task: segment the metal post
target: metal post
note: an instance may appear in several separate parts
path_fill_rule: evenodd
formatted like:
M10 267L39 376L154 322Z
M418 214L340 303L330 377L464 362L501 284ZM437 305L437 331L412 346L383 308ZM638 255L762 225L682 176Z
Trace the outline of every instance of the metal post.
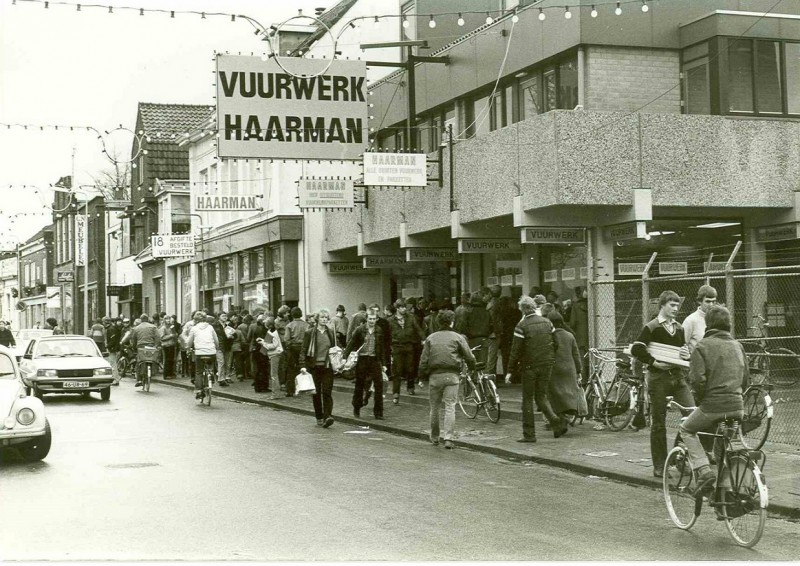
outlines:
M731 334L735 339L735 322L736 318L735 309L735 292L733 272L733 262L743 242L738 240L733 250L726 263L725 269L726 291L726 301L731 317ZM745 321L747 320L745 314Z
M407 46L407 59L406 64L407 76L408 109L407 124L407 146L410 151L416 150L417 140L415 124L416 109L415 80L415 63L413 51L413 46Z
M650 259L647 264L642 275L642 315L643 325L650 321L649 310L649 271L653 264L657 256L657 252L653 252Z
M711 252L709 254L708 261L708 265L706 269L704 271L708 272L711 271L711 266L714 254L715 253ZM705 284L707 285L711 285L711 280L710 275L706 275Z
M453 137L453 128L452 124L448 124L448 129L447 127L448 135L449 159L449 178L450 200L450 208L451 212L456 210L454 190L454 153L453 146L454 142Z

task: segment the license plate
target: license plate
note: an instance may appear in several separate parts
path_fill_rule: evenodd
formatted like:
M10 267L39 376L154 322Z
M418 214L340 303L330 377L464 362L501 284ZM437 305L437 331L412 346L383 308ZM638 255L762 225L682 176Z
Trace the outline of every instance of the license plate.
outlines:
M89 381L64 381L63 384L63 388L67 389L68 388L85 388L89 387Z

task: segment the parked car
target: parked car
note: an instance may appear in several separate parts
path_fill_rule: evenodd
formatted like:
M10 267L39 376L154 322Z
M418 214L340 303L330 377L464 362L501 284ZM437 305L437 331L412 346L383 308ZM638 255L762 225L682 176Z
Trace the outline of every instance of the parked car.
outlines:
M30 341L35 338L52 335L53 333L52 329L21 329L14 332L14 336L16 345L13 349L17 362L20 362L23 355Z
M99 392L102 400L106 401L110 400L111 386L113 379L112 368L91 338L77 335L57 335L37 338L30 341L19 365L20 372L28 393L40 398L45 394L54 393L81 393L87 395L92 391Z
M40 460L46 457L50 450L52 438L50 426L46 416L44 406L41 400L26 394L19 369L11 349L0 346L0 419L0 447L15 447L26 461Z

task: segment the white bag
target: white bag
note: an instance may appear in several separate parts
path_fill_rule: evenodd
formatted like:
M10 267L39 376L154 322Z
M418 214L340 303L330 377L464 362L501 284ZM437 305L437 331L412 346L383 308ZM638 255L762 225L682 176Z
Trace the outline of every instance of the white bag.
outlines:
M300 373L295 378L296 382L295 391L298 393L307 392L316 393L313 377L307 372L305 368L302 368Z

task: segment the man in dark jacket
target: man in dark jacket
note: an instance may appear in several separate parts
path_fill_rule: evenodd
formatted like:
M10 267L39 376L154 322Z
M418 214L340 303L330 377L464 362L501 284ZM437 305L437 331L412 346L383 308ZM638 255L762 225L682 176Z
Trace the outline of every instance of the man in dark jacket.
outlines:
M317 424L325 428L329 427L335 422L332 417L333 399L332 394L334 377L329 357L330 349L336 347L336 334L331 324L330 312L326 309L320 309L315 318L313 327L305 332L302 351L308 371L312 374L315 386L315 392L312 398Z
M354 416L360 418L360 410L364 403L364 390L369 388L370 383L375 389L375 397L373 415L378 420L383 420L383 392L382 369L384 365L383 361L385 357L384 348L383 332L377 324L378 316L377 310L370 309L367 314L366 323L358 326L352 334L343 355L343 360L347 358L352 351L359 351L357 364L355 370L355 385L352 400Z
M691 463L697 478L697 493L706 491L713 485L716 475L710 468L708 459L696 432L714 432L717 424L727 418L741 419L743 415L742 391L749 385L750 377L747 358L743 346L730 335L731 319L729 310L723 306L716 305L709 308L705 319L707 329L704 337L697 345L691 355L688 381L692 388L697 407L680 426L680 433L689 454Z
M8 348L12 348L16 346L16 343L12 331L7 326L5 321L0 320L0 345L4 346Z
M142 314L139 318L140 324L131 330L130 341L131 346L136 353L140 348L147 346L156 348L160 347L160 338L157 327L151 323L148 314ZM142 376L145 369L145 364L139 364L137 367L137 374L135 387L143 386ZM137 352L137 362L140 357Z
M217 362L217 368L218 384L222 386L228 386L232 381L228 376L229 371L231 351L231 341L227 336L225 330L227 323L227 313L223 312L217 316L212 325L212 327L217 335L219 346L216 356Z
M396 314L390 319L392 358L393 395L393 403L398 405L401 379L405 378L407 391L411 396L415 394L415 371L413 367L414 348L422 342L423 337L422 332L414 317L407 313L405 300L399 299L395 302Z
M659 343L681 348L681 357L688 359L689 355L682 326L675 320L680 304L680 297L674 291L663 291L659 297L659 315L645 325L636 341L631 346L631 354L646 366L647 382L651 405L651 424L650 439L652 460L654 468L653 473L655 477L663 477L663 468L667 453L666 422L666 396L673 396L678 403L684 406L694 406L694 400L682 370L680 366L658 361L649 353L647 348L650 343Z
M486 309L486 305L480 292L476 292L472 294L470 301L471 308L465 315L461 322L461 326L454 329L465 336L470 347L482 346L476 357L479 361L485 361L487 358L487 349L485 345L486 340L494 331L494 327L492 313ZM486 373L494 375L494 370L492 369Z
M568 319L565 319L572 330L578 347L582 362L582 378L584 381L588 380L589 374L589 370L588 366L589 362L587 354L589 345L588 318L587 288L580 286L574 288L575 294L575 299L570 308L570 314Z
M536 443L533 406L534 398L537 406L549 422L555 438L560 437L568 431L568 425L557 416L551 407L547 394L550 376L555 358L552 334L554 329L552 323L547 319L536 314L536 298L522 296L519 301L519 307L523 317L515 328L510 357L509 368L505 381L510 384L511 372L518 371L522 377L523 391L522 407L523 411L523 437L518 442Z
M443 400L445 405L443 438L445 448L452 449L452 438L455 420L455 406L462 363L466 363L470 370L475 370L476 361L464 337L453 330L455 315L451 310L440 310L437 317L440 330L427 337L423 345L419 369L420 375L428 378L430 383L429 396L431 433L429 439L435 445L439 445L440 423L440 408Z

